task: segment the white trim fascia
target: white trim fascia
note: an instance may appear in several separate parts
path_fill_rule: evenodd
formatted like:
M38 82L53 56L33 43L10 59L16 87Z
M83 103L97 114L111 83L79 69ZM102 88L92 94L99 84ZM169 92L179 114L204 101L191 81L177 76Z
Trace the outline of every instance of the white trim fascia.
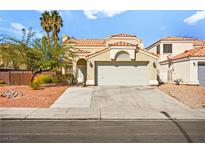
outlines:
M183 62L186 61L191 60L187 57L183 58L174 60L171 60L171 63ZM161 65L165 65L169 63L168 59L167 61L164 61L158 63Z
M205 57L186 57L184 58L177 59L175 60L171 60L172 63L182 62L192 60L205 60ZM164 65L168 64L168 61L164 61L166 62L160 62L159 61L160 65Z
M161 43L161 41L159 40L153 43L147 47L145 48L148 50L153 47Z
M106 48L106 46L95 46L97 47L93 46L92 47L90 46L91 47L87 46L74 46L77 48L82 49L86 48L87 49L92 48L96 49L97 48Z
M149 85L158 85L159 84L157 80L149 80Z
M106 51L110 50L110 48L105 48L99 51L96 51L99 53L93 53L93 55L91 55L85 59L89 59L96 56L102 54L100 53L108 52Z
M192 80L185 82L185 84L194 85L199 85L199 80Z
M177 59L175 60L170 61L173 63L181 62L188 61L191 59L188 57L186 57L184 58Z
M121 49L119 50L124 49L127 50L125 49L130 49L135 50L136 48L136 46L111 46L108 48L113 49Z
M163 61L165 62L157 62L161 65L166 65L170 62L167 61Z
M154 43L147 47L146 46L146 50L148 50L158 45L160 45L161 41L158 41Z
M205 56L203 57L190 57L190 60L205 60Z
M143 54L147 55L156 59L159 59L159 57L153 55L147 52L146 50L139 48L139 52L143 53Z
M113 36L115 37L111 36L109 36L105 38L105 41L110 40L114 39L112 40L116 39L114 38L120 39L118 38L123 39L128 39L126 40L131 39L136 39L138 41L142 42L142 39L138 38L137 36L129 37L121 37Z
M159 42L164 43L193 43L195 41L193 40L186 40L180 41L182 40L178 41L173 41L169 40L171 41L167 40L162 40Z
M179 41L170 41L166 40L168 41L164 40L159 40L155 42L147 47L145 48L148 50L153 47L157 46L158 44L165 43L192 43L195 41L193 40L189 40L185 41L187 40Z
M94 83L95 85L94 80L87 80L86 83L86 85L94 85Z

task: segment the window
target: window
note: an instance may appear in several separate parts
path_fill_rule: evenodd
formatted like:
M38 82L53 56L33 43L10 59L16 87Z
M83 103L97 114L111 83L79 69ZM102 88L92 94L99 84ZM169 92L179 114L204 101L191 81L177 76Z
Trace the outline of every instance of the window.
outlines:
M130 58L129 59L129 54L128 53L124 51L121 51L117 53L116 56L116 60L129 60Z
M163 44L163 53L172 53L172 44Z
M158 45L157 48L157 54L160 54L160 45Z

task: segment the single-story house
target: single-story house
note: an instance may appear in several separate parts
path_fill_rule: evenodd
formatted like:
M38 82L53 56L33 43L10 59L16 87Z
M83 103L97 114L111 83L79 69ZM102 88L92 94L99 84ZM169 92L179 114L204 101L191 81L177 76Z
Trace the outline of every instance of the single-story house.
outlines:
M158 57L155 54L149 53L143 48L142 40L138 38L134 35L124 34L116 34L103 39L74 39L71 41L65 37L63 38L64 43L72 44L77 52L77 56L73 68L73 72L76 77L78 82L84 82L88 85L158 85L157 76L157 72L156 65Z
M181 80L182 80L182 83L186 84L201 85L205 85L205 47L196 47L198 48L191 49L179 54L169 58L168 60L162 61L160 63L162 72L164 70L169 70L170 73L169 74L170 81Z

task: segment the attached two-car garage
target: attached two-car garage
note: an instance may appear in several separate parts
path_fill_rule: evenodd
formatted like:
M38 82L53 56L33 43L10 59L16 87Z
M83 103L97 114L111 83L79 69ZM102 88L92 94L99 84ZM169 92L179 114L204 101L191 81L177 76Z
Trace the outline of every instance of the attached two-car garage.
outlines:
M96 85L148 85L149 83L148 74L148 70L147 63L131 62L96 62L96 73L95 77Z
M101 86L102 85L128 86L151 85L158 85L157 76L157 70L156 65L158 57L147 52L135 46L128 47L126 43L124 46L118 46L114 47L112 46L106 49L96 53L92 54L87 57L87 78L86 85L97 85Z

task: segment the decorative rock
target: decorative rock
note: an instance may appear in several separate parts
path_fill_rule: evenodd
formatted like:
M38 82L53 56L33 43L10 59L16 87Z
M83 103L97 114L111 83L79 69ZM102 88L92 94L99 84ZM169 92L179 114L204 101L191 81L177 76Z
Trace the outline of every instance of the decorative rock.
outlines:
M22 92L18 92L14 90L9 90L2 92L0 95L2 97L12 98L16 97L23 96L23 93Z

